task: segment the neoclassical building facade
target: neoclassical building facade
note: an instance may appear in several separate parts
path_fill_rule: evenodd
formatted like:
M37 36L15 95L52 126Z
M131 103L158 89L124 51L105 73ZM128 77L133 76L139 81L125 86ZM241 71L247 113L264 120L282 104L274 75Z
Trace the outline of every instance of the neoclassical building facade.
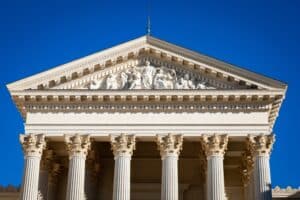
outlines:
M147 35L96 53L7 85L11 95L24 120L25 132L19 136L25 159L23 180L20 195L21 200L45 199L50 200L98 200L102 199L125 200L240 200L272 200L270 165L269 161L275 138L272 130L285 96L287 85L283 83L194 52Z

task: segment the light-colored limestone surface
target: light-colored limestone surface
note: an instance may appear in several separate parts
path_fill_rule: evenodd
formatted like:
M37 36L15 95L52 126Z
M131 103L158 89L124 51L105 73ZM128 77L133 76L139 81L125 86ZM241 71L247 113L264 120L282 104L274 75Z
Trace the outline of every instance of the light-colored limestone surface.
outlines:
M25 122L25 132L21 139L25 157L25 169L20 198L28 200L41 198L51 200L98 200L102 199L125 200L226 200L271 200L271 182L269 158L273 142L273 127L285 95L287 86L280 82L197 53L149 36L139 38L13 83L7 86ZM279 194L275 188L273 195Z

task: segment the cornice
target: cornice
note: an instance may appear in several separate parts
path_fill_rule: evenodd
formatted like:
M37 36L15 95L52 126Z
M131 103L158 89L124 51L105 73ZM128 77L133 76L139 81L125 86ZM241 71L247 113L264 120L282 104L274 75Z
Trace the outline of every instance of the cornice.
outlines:
M244 110L245 112L256 111L269 111L269 119L270 129L272 129L282 102L284 95L283 90L254 90L248 89L246 90L37 90L15 91L11 92L14 100L23 117L26 118L26 113L40 110L48 111L75 110L79 112L104 111L113 112L117 111L124 112L148 111L171 112L182 112L186 111L191 112L197 112L234 111L236 112ZM101 104L106 104L106 106L100 105Z
M149 36L145 36L102 51L68 63L55 68L24 79L7 85L9 91L23 89L35 89L39 87L44 88L42 87L50 88L79 78L93 73L96 71L105 69L114 65L131 59L143 54L153 55L161 59L172 61L189 68L204 72L216 77L252 86L258 86L258 88L272 89L276 88L286 90L286 85L280 82L231 65L186 49Z
M74 96L83 95L87 96L94 95L102 95L100 96L111 95L118 96L125 95L134 95L138 96L139 95L143 96L148 95L176 95L174 96L192 95L209 96L207 95L216 96L231 96L229 95L238 96L277 96L284 97L285 92L279 89L275 90L259 90L255 89L237 90L218 90L220 89L212 90L207 89L205 90L180 90L175 89L169 90L165 89L161 90L106 90L97 90L75 89L66 90L58 89L40 90L34 89L29 90L15 90L11 91L11 96L39 96L37 95L46 96L50 95L55 96L63 95L68 96Z

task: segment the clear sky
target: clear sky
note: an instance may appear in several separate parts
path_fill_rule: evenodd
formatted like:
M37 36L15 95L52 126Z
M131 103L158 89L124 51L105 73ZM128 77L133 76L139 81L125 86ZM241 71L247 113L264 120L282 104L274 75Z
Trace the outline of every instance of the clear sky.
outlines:
M178 1L152 0L151 6L152 34L156 37L220 59L245 68L286 82L289 88L274 130L277 138L271 161L273 186L277 185L284 186L290 185L294 187L300 186L300 116L299 64L300 26L300 1L295 0L283 1L274 0L266 1L259 0L239 1L222 0L214 1L196 1L186 0ZM23 156L18 139L18 134L23 132L23 122L11 99L5 86L6 84L100 50L125 41L144 35L146 31L147 5L146 0L133 1L116 1L112 0L100 1L72 1L54 0L50 1L14 0L7 1L1 0L0 5L0 116L0 131L1 137L0 151L1 155L0 166L0 184L20 184L23 170Z

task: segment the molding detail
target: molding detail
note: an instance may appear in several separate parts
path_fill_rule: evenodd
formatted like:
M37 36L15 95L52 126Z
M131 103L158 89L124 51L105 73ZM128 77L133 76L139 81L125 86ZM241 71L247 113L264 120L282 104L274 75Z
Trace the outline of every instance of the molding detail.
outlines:
M75 134L74 136L66 135L65 136L65 141L67 148L67 150L69 154L69 158L70 158L77 155L78 156L83 155L81 156L86 156L91 145L90 138L90 136L88 135L83 135Z
M123 133L121 135L117 136L112 135L110 136L111 144L111 148L115 157L122 156L131 156L133 152L134 149L135 151L135 135L127 135Z
M256 156L261 156L265 155L269 156L272 150L273 145L275 141L275 135L273 134L271 135L265 135L255 136L249 135L247 140L251 153Z
M132 67L117 73L112 73L100 79L90 81L83 89L97 90L101 89L116 90L126 90L149 89L200 89L198 90L207 89L217 89L214 87L208 86L207 82L203 81L194 75L191 75L191 73L181 73L172 68L169 68L163 65L155 66L147 60L140 66L134 66Z
M111 104L81 104L61 104L27 105L25 106L27 111L32 112L86 112L221 112L242 112L261 111L261 112L269 110L270 106L263 104L247 104L243 103L237 104L213 103L209 104L205 103L201 104L192 103L184 104L172 104L167 103L163 104L162 103L140 104L142 103L136 104Z
M212 156L223 156L225 153L226 148L227 150L228 139L228 135L219 135L215 134L211 136L207 135L203 135L201 138L201 142L202 146L205 151L207 157Z
M25 156L34 156L41 157L43 151L46 147L45 136L42 134L37 135L33 134L25 135L22 134L19 136L20 142L22 145Z
M170 133L166 136L157 135L157 140L158 148L160 151L161 157L163 158L170 155L174 155L179 156L181 149L182 151L183 139L183 135L175 135Z

